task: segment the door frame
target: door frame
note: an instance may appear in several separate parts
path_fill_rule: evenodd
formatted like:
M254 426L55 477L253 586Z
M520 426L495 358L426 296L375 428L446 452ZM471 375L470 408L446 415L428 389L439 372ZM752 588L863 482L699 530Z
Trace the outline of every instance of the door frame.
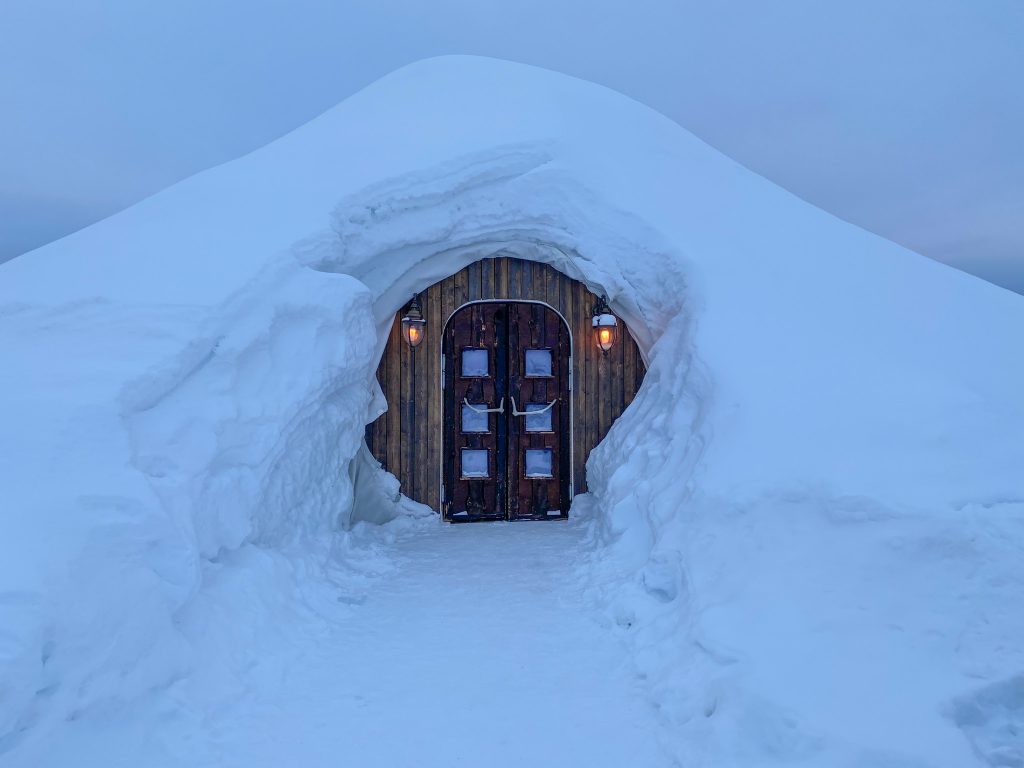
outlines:
M527 299L510 299L493 298L468 301L455 308L443 322L438 342L439 368L440 375L438 390L441 394L442 416L440 423L440 457L438 466L441 508L437 511L442 520L444 516L443 510L449 490L444 486L445 434L443 412L445 400L444 390L446 367L447 362L444 351L444 342L451 319L460 311L469 306L480 304L535 304L549 308L559 317L568 334L569 342L568 380L569 398L569 435L568 439L569 463L569 487L570 501L574 498L575 480L574 451L574 385L573 364L575 357L574 340L571 326L563 315L558 309L543 301Z

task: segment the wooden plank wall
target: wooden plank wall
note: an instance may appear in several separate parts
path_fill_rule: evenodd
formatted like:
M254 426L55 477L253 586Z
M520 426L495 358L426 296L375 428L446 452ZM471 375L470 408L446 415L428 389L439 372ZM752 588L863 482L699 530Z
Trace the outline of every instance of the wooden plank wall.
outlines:
M402 493L439 511L440 507L440 460L442 448L440 371L442 328L454 311L467 302L480 299L538 300L551 305L565 317L573 334L574 421L573 459L575 468L574 494L586 491L585 462L591 450L604 438L614 421L633 400L646 372L639 350L621 319L619 341L605 358L592 340L591 312L597 299L586 287L545 264L508 257L481 259L426 290L421 296L426 325L424 342L414 351L403 342L397 313L378 372L378 379L388 403L389 410L366 428L366 442L372 454L400 480Z

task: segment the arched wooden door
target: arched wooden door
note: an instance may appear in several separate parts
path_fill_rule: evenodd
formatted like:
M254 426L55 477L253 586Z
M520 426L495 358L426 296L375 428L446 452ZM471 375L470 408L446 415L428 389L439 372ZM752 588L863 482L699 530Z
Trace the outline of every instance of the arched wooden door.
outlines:
M566 518L571 501L571 428L571 336L567 325L554 309L538 302L509 302L487 301L468 304L455 311L447 323L443 343L442 385L444 394L443 437L443 515L449 521L544 519Z

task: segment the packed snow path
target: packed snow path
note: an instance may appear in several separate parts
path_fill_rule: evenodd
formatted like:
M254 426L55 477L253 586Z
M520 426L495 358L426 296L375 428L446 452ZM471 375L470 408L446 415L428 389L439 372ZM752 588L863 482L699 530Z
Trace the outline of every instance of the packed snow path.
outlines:
M229 766L335 766L343 764L394 766L522 766L526 765L659 766L667 761L659 752L654 713L632 689L625 656L615 637L597 623L582 603L574 568L582 533L578 524L523 524L427 525L401 536L389 554L398 566L369 587L349 619L290 652L287 658L262 660L252 673L246 698L206 723L215 740L218 764Z

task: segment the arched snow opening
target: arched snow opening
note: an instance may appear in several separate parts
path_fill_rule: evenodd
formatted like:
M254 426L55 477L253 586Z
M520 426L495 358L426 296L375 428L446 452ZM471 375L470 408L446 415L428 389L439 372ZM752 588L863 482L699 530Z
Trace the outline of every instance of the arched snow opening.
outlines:
M382 355L394 315L413 295L477 260L501 254L543 263L609 297L613 311L626 321L649 368L655 369L651 384L642 387L633 407L594 454L586 469L599 510L612 531L643 523L639 520L610 525L610 513L621 506L615 495L629 488L631 472L648 472L654 455L674 463L676 480L684 484L702 450L703 403L708 395L708 382L694 353L690 334L695 307L689 305L683 256L637 214L627 214L605 203L597 192L586 188L551 161L558 149L541 145L519 145L455 159L433 169L419 170L359 191L338 205L333 214L331 232L305 242L297 249L302 262L316 270L354 275L370 288L377 331L377 363ZM363 445L353 467L357 496L352 518L381 521L394 515L401 504L393 477L383 472ZM366 418L369 424L386 408L373 373L370 385L376 395ZM666 422L663 412L670 403L677 417Z

